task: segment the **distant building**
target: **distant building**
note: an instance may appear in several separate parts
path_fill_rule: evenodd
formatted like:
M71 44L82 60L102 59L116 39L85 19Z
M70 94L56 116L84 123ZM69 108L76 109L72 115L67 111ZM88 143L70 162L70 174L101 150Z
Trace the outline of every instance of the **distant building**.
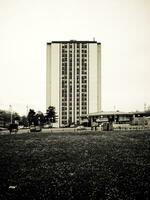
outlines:
M46 106L55 106L58 117L58 126L68 125L72 123L78 124L80 120L80 115L101 111L101 44L94 41L81 41L71 40L69 41L54 41L50 43L47 43L47 71L46 73L47 77L46 82Z
M97 122L101 124L102 123L109 122L117 124L129 124L129 123L133 125L146 125L150 127L150 112L144 112L146 111L140 112L129 112L111 111L105 111L107 112L100 111L102 112L92 113L88 113L90 114L80 116L81 120L81 123L88 121L88 124L92 124L93 122Z

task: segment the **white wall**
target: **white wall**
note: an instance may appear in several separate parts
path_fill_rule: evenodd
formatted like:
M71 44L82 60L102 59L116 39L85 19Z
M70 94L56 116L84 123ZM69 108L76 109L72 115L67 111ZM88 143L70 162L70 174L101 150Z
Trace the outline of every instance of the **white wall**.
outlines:
M50 68L51 64L51 45L47 45L47 59L46 74L46 110L48 106L51 105L51 98L50 100L51 94L51 80L50 76L51 72L51 66Z
M101 84L101 44L98 44L97 47L97 112L100 112L101 110L101 87L102 89Z
M92 44L94 43L90 44L89 45L89 113L97 112L98 110L98 104L97 106L98 100L98 91L97 87L98 79L97 72L98 74L98 68L97 65L98 67L97 51L98 53L97 49L97 45L96 43Z
M47 79L47 108L50 105L55 107L56 109L57 114L59 117L59 44L50 44L52 45L48 45L47 50L48 54L47 61L47 74L48 72ZM59 125L59 121L58 119L58 123Z

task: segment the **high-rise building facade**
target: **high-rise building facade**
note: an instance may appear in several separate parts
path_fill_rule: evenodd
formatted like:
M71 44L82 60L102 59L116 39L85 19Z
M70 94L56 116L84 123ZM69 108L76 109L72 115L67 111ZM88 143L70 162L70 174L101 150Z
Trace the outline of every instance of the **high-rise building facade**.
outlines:
M58 117L58 126L67 125L73 123L78 124L80 121L80 116L86 114L101 111L101 44L94 41L80 41L73 40L69 41L54 41L50 43L47 43L47 66L46 77L47 75L46 84L46 106L55 106Z

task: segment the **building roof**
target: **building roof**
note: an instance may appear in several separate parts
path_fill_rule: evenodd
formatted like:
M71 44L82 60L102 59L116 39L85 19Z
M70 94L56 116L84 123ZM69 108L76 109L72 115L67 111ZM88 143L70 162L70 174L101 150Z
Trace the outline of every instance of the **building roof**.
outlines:
M63 44L72 43L93 43L102 44L94 40L92 41L84 40L86 41L82 40L84 41L78 40L80 41L76 40L71 40L67 41L53 41L49 43L49 42L46 44L59 43L65 43Z
M136 116L141 115L146 116L150 116L150 112L143 112L145 111L141 112L143 111L139 112L141 111L133 112L124 112L120 111L122 112L118 111L100 111L102 112L90 113L86 115L81 115L81 117L83 117L90 116L88 117L97 116L106 116L119 115L123 115L121 116L125 115L128 116L131 115L129 116L135 115Z
M105 116L110 115L126 115L131 113L117 111L100 111L102 112L90 113L87 115L83 115L80 117L85 116L97 116L104 115L102 116L107 115Z

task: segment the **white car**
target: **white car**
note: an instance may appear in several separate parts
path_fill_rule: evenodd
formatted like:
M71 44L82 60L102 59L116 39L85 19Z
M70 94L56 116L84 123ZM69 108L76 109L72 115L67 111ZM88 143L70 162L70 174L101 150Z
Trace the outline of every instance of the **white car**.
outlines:
M23 125L19 125L18 128L19 129L23 129L25 127Z
M41 130L41 126L39 126L31 125L30 128L30 132L40 132Z
M79 126L78 125L77 130L85 130L87 129L83 126Z
M47 128L52 128L52 125L48 124L46 124L42 127L46 129Z

